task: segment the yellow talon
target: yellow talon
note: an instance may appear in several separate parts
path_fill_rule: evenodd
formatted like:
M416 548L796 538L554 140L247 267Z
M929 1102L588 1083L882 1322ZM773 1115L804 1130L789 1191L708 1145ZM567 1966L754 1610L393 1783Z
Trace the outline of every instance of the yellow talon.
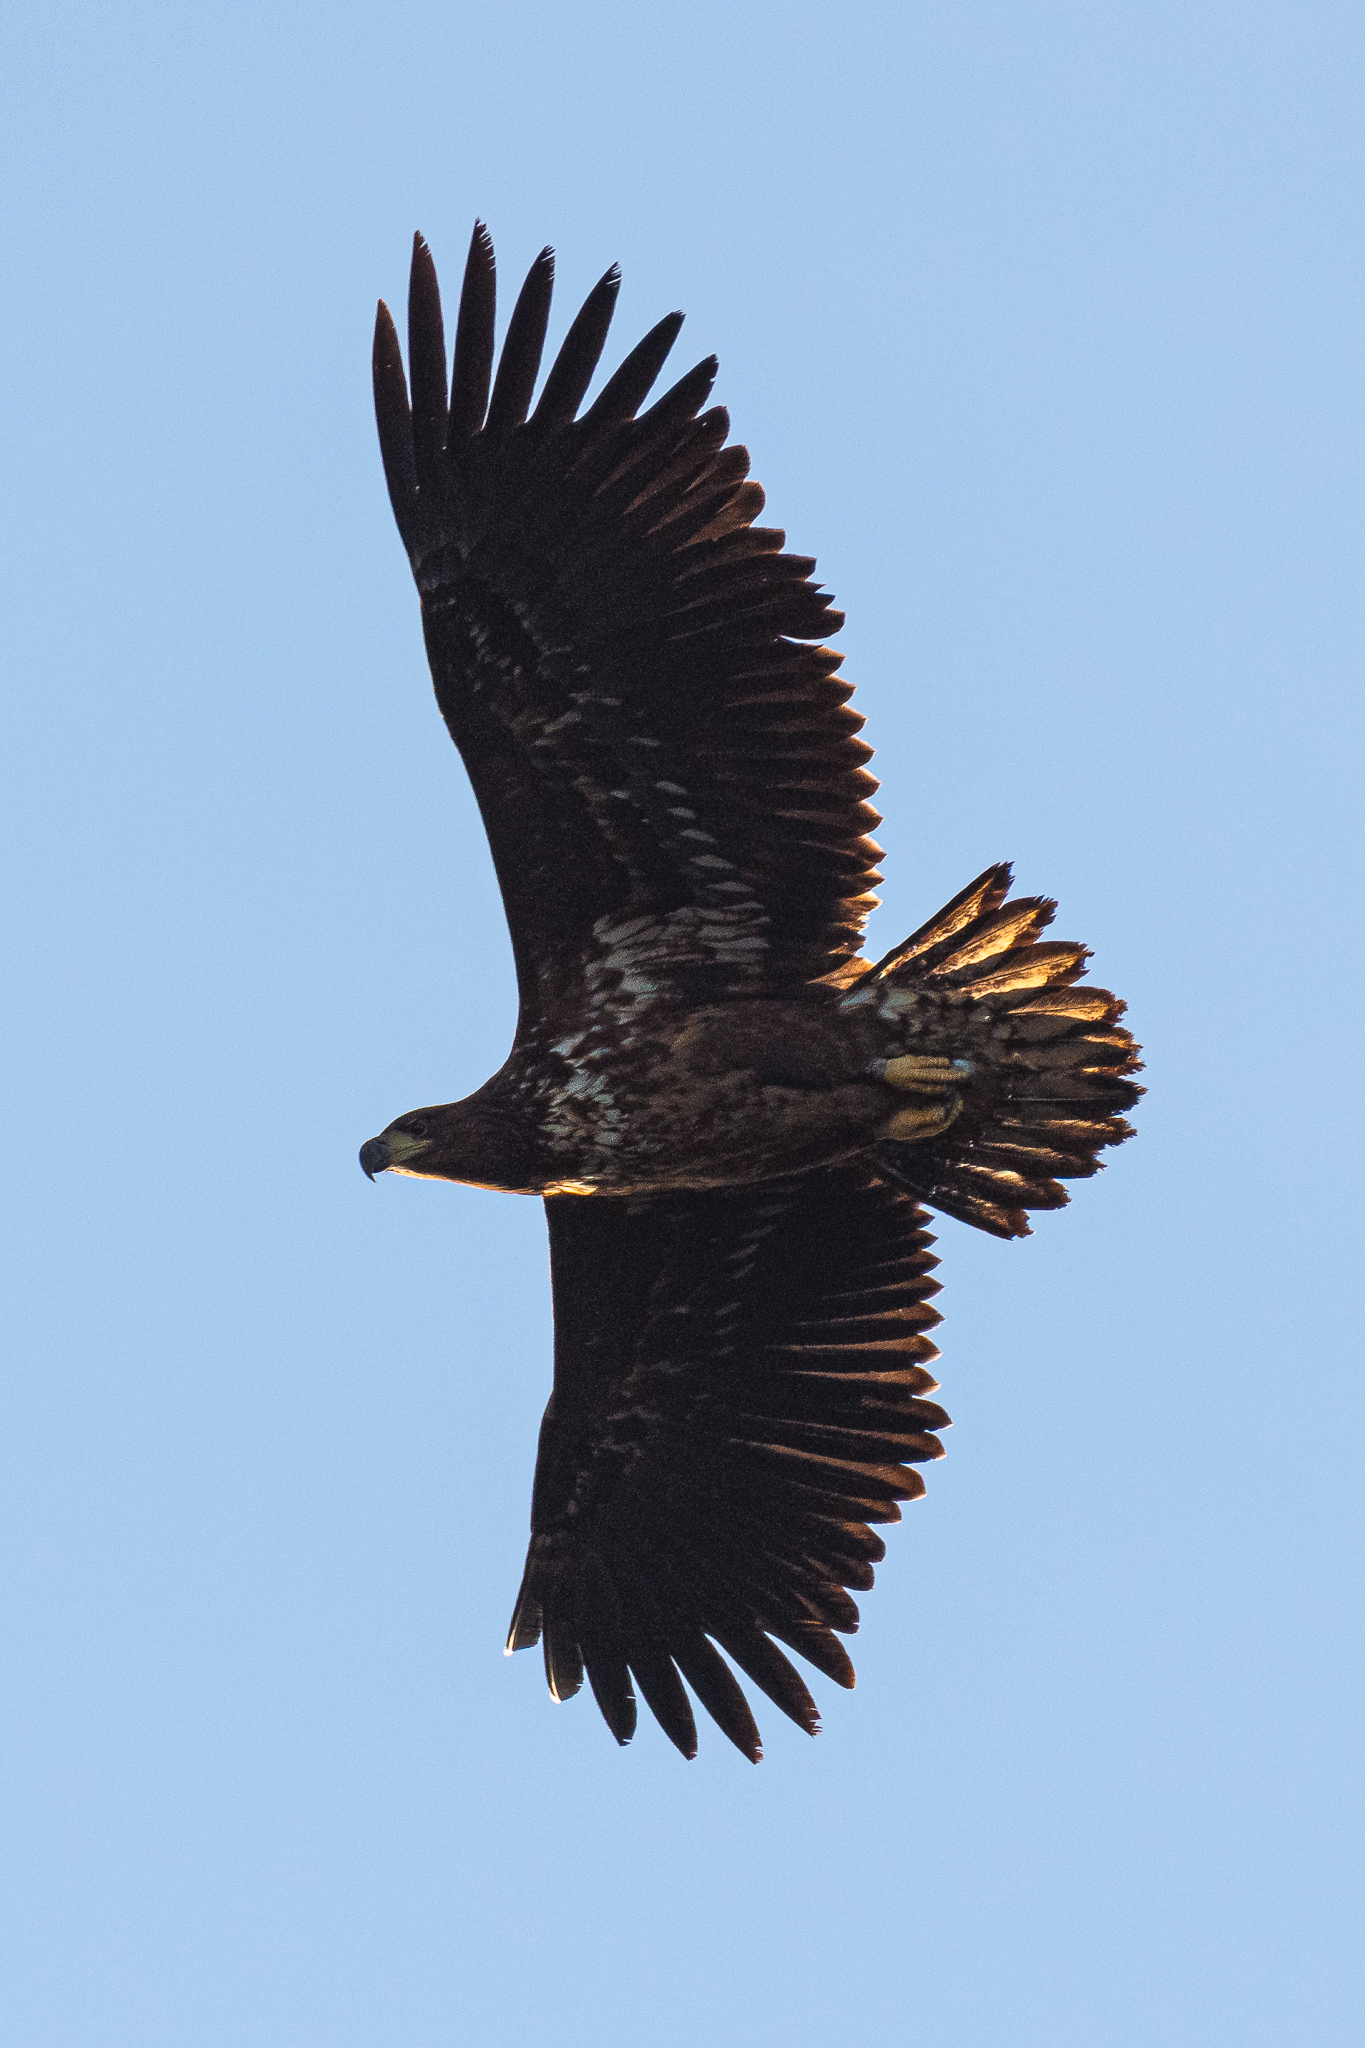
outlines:
M954 1093L944 1101L931 1107L905 1109L897 1113L891 1120L884 1133L885 1138L903 1141L918 1142L937 1136L951 1125L961 1111L962 1097Z
M903 1091L919 1093L940 1093L960 1082L963 1076L961 1064L948 1057L909 1054L886 1060L883 1078L887 1083Z

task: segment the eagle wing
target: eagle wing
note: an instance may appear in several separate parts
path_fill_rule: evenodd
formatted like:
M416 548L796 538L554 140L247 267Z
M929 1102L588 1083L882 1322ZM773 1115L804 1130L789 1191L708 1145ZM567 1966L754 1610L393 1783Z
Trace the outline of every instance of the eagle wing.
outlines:
M744 1191L621 1201L566 1196L547 1198L556 1335L553 1392L542 1424L533 1494L531 1543L507 1649L543 1642L547 1677L557 1699L576 1693L586 1673L608 1725L623 1744L636 1728L635 1685L684 1756L696 1754L695 1722L683 1679L735 1744L756 1762L762 1750L748 1702L721 1651L802 1728L818 1731L816 1705L775 1636L841 1685L853 1685L853 1668L834 1631L855 1631L859 1612L847 1588L868 1589L885 1546L868 1524L899 1520L898 1503L925 1490L912 1465L942 1455L935 1431L947 1423L926 1364L938 1354L925 1332L939 1321L925 1213L907 1196L850 1168Z
M579 312L532 408L550 304L554 257L544 250L518 296L494 379L494 256L481 224L469 249L449 385L438 286L426 243L415 240L409 311L410 401L394 324L381 302L373 354L377 415L390 496L418 584L438 703L475 786L505 902L526 1024L562 1009L566 987L609 968L645 999L667 984L698 997L769 990L827 974L857 953L880 850L865 836L880 820L864 799L876 786L836 655L816 643L843 623L810 577L814 561L783 553L784 533L753 524L765 500L742 447L726 446L728 414L704 408L717 368L708 358L644 412L639 411L682 325L677 313L660 322L631 352L587 411L578 413L605 343L620 276L610 269Z

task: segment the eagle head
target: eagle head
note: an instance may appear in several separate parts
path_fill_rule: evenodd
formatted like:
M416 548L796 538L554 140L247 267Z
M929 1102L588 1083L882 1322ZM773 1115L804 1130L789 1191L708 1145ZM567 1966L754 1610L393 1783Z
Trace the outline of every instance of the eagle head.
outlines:
M485 1090L459 1102L423 1108L402 1115L360 1148L359 1161L369 1179L386 1170L418 1178L441 1179L505 1191L528 1192L534 1188L533 1143L522 1122L508 1106L484 1099Z

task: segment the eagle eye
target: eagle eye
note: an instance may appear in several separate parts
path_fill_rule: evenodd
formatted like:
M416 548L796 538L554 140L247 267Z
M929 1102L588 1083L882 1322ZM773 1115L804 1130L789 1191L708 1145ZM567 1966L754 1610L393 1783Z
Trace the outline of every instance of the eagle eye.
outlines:
M408 1120L406 1127L409 1135L420 1138L428 1135L428 1119L419 1117Z

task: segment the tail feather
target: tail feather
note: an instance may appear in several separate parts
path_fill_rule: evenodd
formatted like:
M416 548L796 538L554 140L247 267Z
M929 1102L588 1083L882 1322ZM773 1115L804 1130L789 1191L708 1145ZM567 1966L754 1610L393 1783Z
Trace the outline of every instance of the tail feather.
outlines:
M931 948L954 936L982 916L994 911L1006 898L1012 877L1012 869L1008 863L1000 863L987 870L924 925L872 967L864 978L884 978L899 966L918 959Z
M989 869L908 940L860 977L844 998L900 1016L919 1046L942 1042L973 1062L961 1112L947 1130L925 1142L882 1141L876 1154L885 1176L941 1211L1003 1238L1029 1234L1028 1210L1062 1207L1070 1199L1062 1181L1092 1176L1101 1167L1098 1153L1133 1134L1122 1114L1144 1092L1130 1077L1139 1067L1138 1046L1120 1023L1125 1004L1107 990L1075 987L1090 953L1079 944L1041 940L1057 908L1048 898L1007 899L1012 871L1001 863Z

